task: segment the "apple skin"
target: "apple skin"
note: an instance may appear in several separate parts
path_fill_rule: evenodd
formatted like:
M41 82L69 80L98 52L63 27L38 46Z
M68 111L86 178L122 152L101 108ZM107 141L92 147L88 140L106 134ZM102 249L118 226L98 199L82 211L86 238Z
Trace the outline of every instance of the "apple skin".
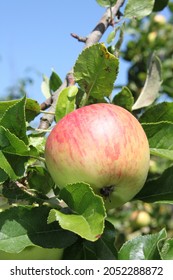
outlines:
M85 106L68 114L59 121L48 136L45 148L45 158L48 169L54 181L59 188L64 188L67 184L79 182L86 182L91 186L96 194L102 195L105 199L105 203L106 209L117 208L133 198L143 186L145 182L148 173L150 156L148 141L144 131L137 119L129 112L123 108L115 105L102 103Z
M18 253L11 253L5 252L0 250L0 260L60 260L62 256L63 252L63 249L52 249L33 246L31 246L24 249L24 250Z

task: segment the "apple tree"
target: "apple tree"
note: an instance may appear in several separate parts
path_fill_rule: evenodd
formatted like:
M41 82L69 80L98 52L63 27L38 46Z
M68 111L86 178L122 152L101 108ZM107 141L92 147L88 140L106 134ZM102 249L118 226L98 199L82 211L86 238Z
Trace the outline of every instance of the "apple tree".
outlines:
M42 104L24 95L20 98L0 102L0 259L95 259L100 260L147 259L173 259L173 238L163 221L153 226L151 217L159 209L160 216L168 215L167 220L171 229L171 211L169 211L173 201L173 131L172 72L172 25L158 12L166 8L172 10L172 2L155 0L96 0L103 8L103 15L98 23L87 37L71 34L75 39L85 45L64 81L53 71L49 78L43 76L42 89L47 98ZM120 192L123 198L121 203L113 199L114 184L102 185L110 174L114 178L121 177ZM117 77L123 59L130 62L127 85L117 85ZM100 129L95 126L95 135L91 134L91 127L97 116L95 110L89 125L84 126L89 108L99 108ZM152 231L138 231L121 240L121 232L134 228L146 227L152 224ZM105 114L104 108L115 108L114 120ZM97 149L105 151L106 159L101 152L96 161L91 160ZM89 139L88 134L93 141L83 150L82 144ZM106 42L99 42L106 31L108 33ZM40 118L39 126L32 125L34 120ZM79 140L79 130L82 126L84 130L80 134L84 138ZM115 143L109 141L112 132ZM117 128L115 120L121 119ZM87 153L87 161L81 161ZM103 140L103 126L106 132ZM137 187L132 191L137 179ZM118 188L115 183L115 189L119 195ZM120 163L114 156L121 158ZM80 170L80 166L88 167ZM167 208L159 208L164 204ZM96 137L97 145L93 144ZM78 111L83 113L78 117ZM50 135L55 135L50 141ZM111 169L114 164L116 169ZM110 155L112 162L108 160Z

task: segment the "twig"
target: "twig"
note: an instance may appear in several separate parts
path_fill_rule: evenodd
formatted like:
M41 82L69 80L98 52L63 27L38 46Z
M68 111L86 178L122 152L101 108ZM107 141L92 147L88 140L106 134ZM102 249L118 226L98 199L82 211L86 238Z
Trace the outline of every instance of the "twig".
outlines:
M52 96L50 97L41 104L40 107L41 110L45 110L49 108L51 106L52 102Z
M74 73L69 73L66 75L67 85L67 86L71 86L75 84L75 80L73 74Z
M82 37L74 33L71 33L71 36L76 39L80 42L84 42L85 43L87 39L87 37Z
M87 37L86 39L84 48L86 48L100 41L100 40L102 36L106 30L112 23L112 18L113 18L120 15L119 11L120 7L124 4L125 0L117 0L116 4L110 9L108 8L96 26L93 30ZM69 86L69 78L68 73L66 77L66 78L62 84L59 89L56 90L52 96L52 100L51 107L49 104L49 109L51 112L55 112L56 104L58 96L61 91L68 86ZM54 119L54 116L50 114L44 114L40 120L39 129L47 129L52 123ZM71 76L70 75L71 82L72 80L74 85L75 81L75 80L73 76L73 70L72 68L69 72ZM46 101L41 104L47 104L47 99ZM48 105L49 103L50 99L49 101L48 99Z

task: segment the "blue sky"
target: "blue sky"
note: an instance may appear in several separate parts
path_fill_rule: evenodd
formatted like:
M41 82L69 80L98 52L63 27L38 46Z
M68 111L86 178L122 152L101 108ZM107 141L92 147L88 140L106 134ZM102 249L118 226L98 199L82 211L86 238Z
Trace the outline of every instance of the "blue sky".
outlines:
M63 80L67 72L70 70L79 54L82 50L83 44L74 39L70 35L71 31L81 36L87 36L95 26L98 21L104 12L104 8L100 7L95 0L84 0L86 1L76 0L71 1L51 0L48 1L44 0L1 0L0 3L0 87L0 99L2 98L8 86L14 85L18 79L29 76L34 79L34 85L28 87L28 96L41 102L45 99L41 92L40 86L42 81L42 74L50 76L52 67ZM118 79L123 82L127 81L124 69L126 65L122 63ZM107 32L102 41L104 41L108 34ZM112 31L109 28L108 32Z

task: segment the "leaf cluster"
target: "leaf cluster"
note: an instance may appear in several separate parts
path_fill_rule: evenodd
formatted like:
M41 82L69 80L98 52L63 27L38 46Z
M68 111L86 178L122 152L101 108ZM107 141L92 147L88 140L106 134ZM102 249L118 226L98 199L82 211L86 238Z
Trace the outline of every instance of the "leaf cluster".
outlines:
M172 247L172 239L167 237L166 229L162 229L158 232L136 237L120 246L116 246L116 238L118 238L118 231L111 221L110 214L105 212L104 199L93 192L89 185L80 182L72 185L68 185L61 191L55 185L46 167L44 159L44 148L47 135L45 131L33 128L31 123L41 112L41 108L37 101L24 96L18 100L0 101L0 240L0 251L8 253L19 253L29 246L40 246L44 248L64 248L63 259L168 259L173 258ZM139 201L153 203L157 202L172 203L173 199L172 169L173 151L173 118L173 103L163 102L159 104L155 103L161 83L161 64L157 54L147 55L149 59L148 67L145 63L145 77L140 92L140 97L136 100L137 91L130 84L122 86L119 92L115 94L114 90L119 69L119 60L120 48L125 30L124 24L119 30L120 38L117 45L108 46L108 50L103 43L98 43L84 49L78 57L73 68L73 74L76 84L68 86L60 92L56 104L54 119L56 123L67 114L85 105L102 102L115 104L124 107L135 115L141 123L146 133L149 142L152 160L155 167L151 166L148 178L144 187L133 199L132 203ZM135 17L139 19L151 13L154 9L159 11L158 1L150 0L141 2L129 0L124 13L127 18ZM43 76L42 90L46 98L51 98L53 94L62 84L58 75L53 70L50 78ZM128 51L124 54L124 58L138 64L139 53L135 50ZM100 5L112 7L117 1L97 1ZM115 28L107 40L109 44L113 42L116 34ZM164 58L168 58L168 53L163 52ZM170 77L168 72L167 78L163 75L163 81ZM163 167L159 164L164 162ZM136 82L137 77L132 80ZM128 45L133 44L132 40ZM139 30L143 30L140 25Z

